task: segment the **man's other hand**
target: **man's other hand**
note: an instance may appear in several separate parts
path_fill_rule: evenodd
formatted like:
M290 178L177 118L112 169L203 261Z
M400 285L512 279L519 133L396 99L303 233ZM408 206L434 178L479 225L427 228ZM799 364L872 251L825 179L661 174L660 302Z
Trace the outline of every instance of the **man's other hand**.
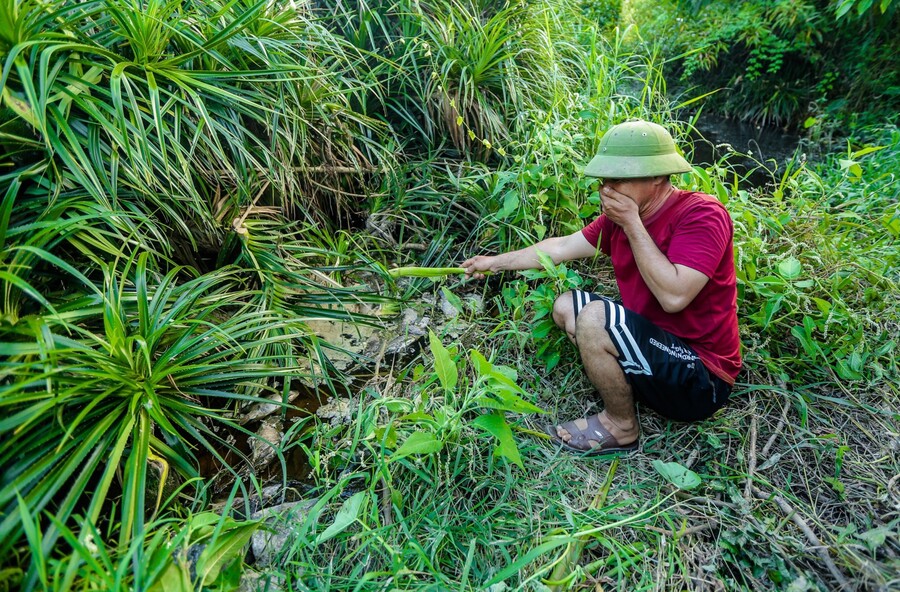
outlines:
M603 185L601 192L601 199L603 211L611 221L624 228L629 224L636 222L640 222L640 214L638 204L629 196L619 191L608 185Z

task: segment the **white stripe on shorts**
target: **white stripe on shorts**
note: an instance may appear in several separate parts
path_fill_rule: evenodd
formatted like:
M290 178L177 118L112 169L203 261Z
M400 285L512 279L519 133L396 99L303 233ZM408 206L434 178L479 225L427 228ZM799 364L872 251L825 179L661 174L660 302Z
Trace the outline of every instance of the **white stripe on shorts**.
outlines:
M606 306L608 330L610 336L619 352L621 358L620 365L625 373L652 375L651 368L625 323L625 308L608 300L603 300Z
M592 301L591 296L593 295L588 292L580 290L573 290L573 295L574 311L576 317L587 304Z

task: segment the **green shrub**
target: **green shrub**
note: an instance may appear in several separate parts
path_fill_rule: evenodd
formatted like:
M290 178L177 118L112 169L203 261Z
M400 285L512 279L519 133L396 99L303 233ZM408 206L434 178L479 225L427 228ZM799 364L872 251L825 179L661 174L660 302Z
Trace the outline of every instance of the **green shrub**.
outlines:
M786 0L771 2L740 0L712 3L706 0L676 0L668 5L638 4L633 16L647 39L654 39L675 67L673 73L699 94L714 93L707 101L711 107L726 115L763 124L798 127L810 115L824 117L840 126L868 124L881 118L894 118L900 104L896 29L900 12L891 7L884 13L873 9L866 19L836 18L833 3ZM869 113L870 121L856 122L852 114Z

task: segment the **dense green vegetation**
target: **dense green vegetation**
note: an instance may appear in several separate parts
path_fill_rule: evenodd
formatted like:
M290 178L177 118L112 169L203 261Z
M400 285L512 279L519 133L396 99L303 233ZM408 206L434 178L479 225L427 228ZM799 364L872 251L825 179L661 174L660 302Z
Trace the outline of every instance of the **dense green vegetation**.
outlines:
M149 0L0 0L0 529L0 589L234 589L238 584L296 590L487 589L889 589L899 583L900 434L897 383L900 131L896 129L896 53L879 49L896 23L896 3L851 2L734 2L735 10L702 10L706 3L642 3L440 0L361 3ZM730 114L783 123L815 117L816 161L801 156L773 171L768 187L750 187L728 158L678 177L677 184L709 192L726 202L735 222L745 366L732 404L707 422L681 426L644 413L642 453L611 462L579 459L550 447L540 429L546 418L583 416L597 406L574 351L548 318L555 294L574 285L614 294L608 267L577 264L465 283L456 277L395 279L387 270L396 266L452 267L471 254L504 250L579 227L598 213L597 188L579 174L607 126L636 116L664 123L688 150L689 123L672 120L683 108L717 103L691 100L721 86L734 86L720 106ZM316 334L322 318L368 326L392 325L406 306L437 318L440 296L460 313L432 327L413 357L358 356L355 378L335 366L344 346ZM259 507L297 496L309 501L287 527L252 516ZM244 420L258 405L275 401L284 430L269 441ZM345 402L344 421L325 421L293 397L300 391ZM266 562L245 552L252 535L281 527L286 539ZM804 71L784 104L770 101L790 68ZM669 74L699 89L667 98ZM276 470L263 473L252 461L265 452Z
M654 39L670 62L670 76L698 95L712 93L706 105L730 116L759 123L791 127L815 128L811 133L819 136L865 134L867 126L895 120L900 106L900 42L894 33L900 25L900 9L891 1L726 0L713 2L706 0L673 0L660 3L633 2L632 20L640 24L644 39Z

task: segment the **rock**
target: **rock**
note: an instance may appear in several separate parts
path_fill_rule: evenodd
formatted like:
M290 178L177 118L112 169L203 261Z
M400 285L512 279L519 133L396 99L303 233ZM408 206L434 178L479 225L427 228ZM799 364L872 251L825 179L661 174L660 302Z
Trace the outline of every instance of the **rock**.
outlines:
M352 418L352 408L350 399L332 398L326 404L319 407L316 412L317 417L328 420L332 426L351 423Z
M376 338L367 343L363 353L366 357L375 361L385 358L404 358L416 354L421 348L423 338L427 334L430 323L430 318L421 314L413 308L407 308L402 311L398 322L393 328L387 329L378 334Z
M454 319L460 314L460 310L447 298L446 294L442 290L440 301L440 307L441 311L445 318L450 319Z
M478 294L469 294L464 297L464 302L469 309L478 315L484 312L484 304L482 296Z
M414 355L421 349L422 340L428 333L432 321L429 316L412 307L406 307L397 318L378 327L368 325L343 323L329 320L313 320L306 322L310 328L318 337L335 347L328 349L328 358L338 371L347 372L360 363L367 365L377 363L384 357L395 358L402 358ZM424 309L429 310L436 306L435 296L423 294L419 303Z
M274 393L264 398L273 402L269 403L253 403L243 408L235 414L239 421L242 425L261 418L267 417L282 408L282 393ZM289 392L287 403L291 403L300 396L300 392L293 390Z
M419 317L419 313L415 309L411 308L407 308L402 311L400 321L402 326L406 326L412 324L414 324Z
M359 357L373 338L380 340L379 336L382 329L368 325L346 323L329 320L313 320L306 321L309 328L321 339L336 347L327 349L329 360L336 369L343 372L349 369L357 363Z
M244 424L270 415L276 411L281 407L281 398L280 394L273 394L265 398L272 401L274 403L254 403L248 406L239 413L240 419L240 423Z
M257 474L261 473L268 465L276 455L276 447L280 446L283 435L280 422L279 420L265 419L260 425L256 432L256 437L249 440L251 455L250 459L253 471Z
M260 529L251 536L251 547L255 561L254 565L259 568L278 565L279 555L289 544L291 536L294 534L296 527L304 522L309 511L316 503L317 499L312 499L278 505L264 509L251 515L251 519L262 521L267 529Z
M251 490L249 498L236 497L232 500L224 500L211 503L210 510L219 514L228 513L238 518L243 519L265 507L285 503L287 497L294 501L301 497L301 492L289 486L286 490L281 482L261 488L258 496L255 488Z
M423 339L423 335L409 335L402 337L397 337L391 340L385 347L384 352L384 356L403 358L414 355L420 350Z

